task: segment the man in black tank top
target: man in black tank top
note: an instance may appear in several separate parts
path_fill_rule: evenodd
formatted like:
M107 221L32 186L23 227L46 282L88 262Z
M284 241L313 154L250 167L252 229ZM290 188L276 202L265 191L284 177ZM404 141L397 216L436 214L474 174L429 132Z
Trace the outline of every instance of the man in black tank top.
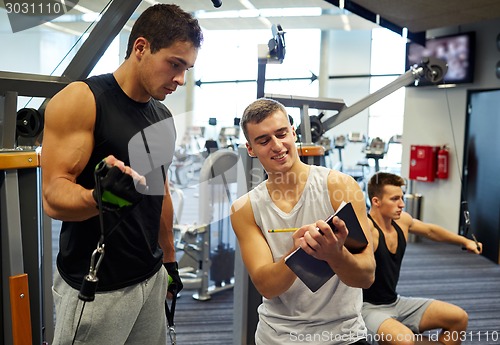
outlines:
M114 73L91 77L83 81L72 82L51 99L46 108L41 161L44 211L52 218L62 220L57 267L54 277L53 292L56 311L56 327L52 344L166 344L165 299L167 295L171 298L183 288L178 274L173 238L173 208L168 185L167 171L174 151L176 134L171 112L160 102L185 82L185 71L194 66L203 38L202 31L196 19L176 5L157 4L148 8L137 18L130 34L125 60Z
M396 290L409 232L424 236L435 241L453 243L464 247L470 252L478 254L482 251L482 245L466 238L455 234L435 224L424 223L414 218L403 210L404 206L402 187L405 183L404 179L394 174L379 172L370 179L368 186L368 193L371 203L369 215L372 225L372 232L376 263L375 281L371 287L363 290L363 317L370 333L379 344L409 344L416 340L413 334L433 329L443 329L439 335L439 343L448 345L453 344L460 344L461 334L466 330L468 322L467 313L459 307L445 302L431 299L405 297L398 295Z

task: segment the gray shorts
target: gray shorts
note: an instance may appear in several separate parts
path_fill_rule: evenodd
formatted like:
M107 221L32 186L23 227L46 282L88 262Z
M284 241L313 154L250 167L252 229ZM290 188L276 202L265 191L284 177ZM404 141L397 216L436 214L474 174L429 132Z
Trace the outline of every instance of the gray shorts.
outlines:
M53 345L67 345L71 343L76 331L75 344L94 344L161 345L166 344L166 321L164 301L166 296L167 282L167 271L162 267L157 273L150 278L138 284L125 288L113 291L96 293L94 301L83 303L78 297L79 291L75 290L64 281L56 269L54 276L53 294L57 320L55 326ZM79 321L82 308L84 308L81 321Z
M377 333L380 326L384 321L390 318L394 319L402 323L416 333L419 333L419 325L422 317L425 311L433 300L434 299L403 297L399 296L394 303L386 305L375 305L367 302L363 302L362 315L369 332L373 334Z

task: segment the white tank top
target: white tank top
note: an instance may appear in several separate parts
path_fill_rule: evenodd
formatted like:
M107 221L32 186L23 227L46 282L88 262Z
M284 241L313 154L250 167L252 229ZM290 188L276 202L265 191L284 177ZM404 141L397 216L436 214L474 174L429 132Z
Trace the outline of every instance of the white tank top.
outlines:
M366 338L366 328L361 316L362 298L362 289L349 287L342 282L336 275L313 294L298 277L289 289L278 297L270 299L263 298L263 303L258 307L259 321L255 337L256 345L275 345L304 343L311 344L351 344L362 338ZM268 192L265 181L249 192L250 199L256 223L260 228L270 247L275 261L279 260L293 247L292 233L268 233L268 229L299 227L303 225L313 223L320 219L325 219L334 212L328 193L327 177L330 170L324 167L312 166L303 192L298 202L289 213L285 213L274 204Z

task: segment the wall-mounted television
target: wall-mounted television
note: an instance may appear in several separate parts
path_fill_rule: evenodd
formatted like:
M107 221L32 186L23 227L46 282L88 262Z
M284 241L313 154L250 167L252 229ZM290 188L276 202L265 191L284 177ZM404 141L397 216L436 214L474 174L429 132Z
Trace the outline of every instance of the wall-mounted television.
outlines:
M412 42L408 42L406 46L406 72L412 66L421 62L424 57L434 57L446 61L448 68L447 72L443 80L438 84L457 84L472 83L474 76L475 32L462 33L427 39L425 46ZM414 85L423 86L433 85L427 79L421 78L421 80Z

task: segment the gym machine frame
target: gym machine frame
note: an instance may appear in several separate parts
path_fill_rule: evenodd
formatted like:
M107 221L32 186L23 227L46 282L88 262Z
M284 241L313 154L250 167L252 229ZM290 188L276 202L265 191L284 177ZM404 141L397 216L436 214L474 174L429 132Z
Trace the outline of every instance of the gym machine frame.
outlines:
M265 97L274 99L280 102L287 107L300 107L301 131L304 145L313 145L312 130L319 137L329 130L356 115L373 104L404 86L407 86L423 78L427 79L433 83L437 83L441 81L446 73L447 67L444 61L429 57L417 65L413 66L405 73L392 82L348 107L342 99L308 97L276 94L265 94ZM333 116L320 121L317 127L311 129L311 124L308 112L310 108L321 110L331 110L339 112Z
M0 154L1 232L2 288L0 336L5 344L41 344L44 331L52 335L53 323L52 299L50 287L52 283L52 260L51 223L49 218L42 214L41 195L40 156L38 151L31 147L16 147L16 113L18 92L5 90L6 85L11 86L11 84L4 84L5 76L10 77L15 74L2 73L0 80L0 91L1 147ZM24 81L18 77L15 83L22 95L31 96L36 95L33 84L40 81L30 75L24 75ZM43 90L48 83L52 89L62 88L65 84L54 78L40 82Z
M228 274L234 271L234 250L217 246L217 251L213 252L211 242L211 233L216 224L221 230L225 223L229 224L229 207L232 201L230 184L237 183L237 166L239 159L238 153L230 149L224 148L211 153L206 159L202 166L199 176L199 225L174 225L174 230L177 235L176 248L182 250L183 254L179 261L179 272L185 288L197 290L192 296L195 300L204 301L210 300L213 294L233 288L234 276ZM219 203L219 213L226 200L228 205L227 210L227 214L223 214L221 219L214 219L214 205ZM222 231L219 231L219 241L221 241ZM222 264L222 267L216 267L216 263ZM210 285L211 280L215 281L215 285ZM228 227L226 231L232 231ZM217 188L218 192L214 193Z

